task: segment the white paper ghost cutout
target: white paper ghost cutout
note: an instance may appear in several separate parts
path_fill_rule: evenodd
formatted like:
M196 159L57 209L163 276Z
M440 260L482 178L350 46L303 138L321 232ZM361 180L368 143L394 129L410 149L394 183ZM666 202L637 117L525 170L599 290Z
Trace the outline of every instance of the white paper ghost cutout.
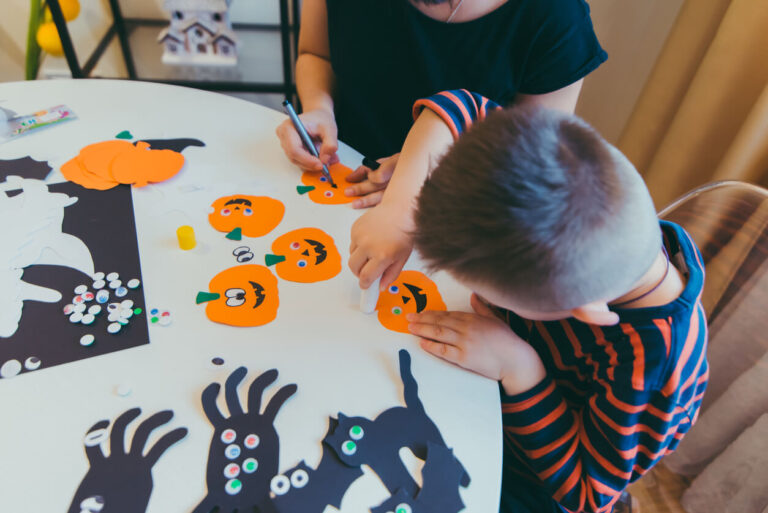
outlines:
M24 268L33 265L59 265L73 268L91 276L94 272L94 266L90 250L79 238L62 232L64 208L75 203L78 199L62 193L51 193L45 183L39 180L25 179L15 176L9 176L0 185L0 337L10 337L17 331L24 301L59 302L62 297L61 292L27 283L22 280ZM5 192L18 190L22 192L11 197Z

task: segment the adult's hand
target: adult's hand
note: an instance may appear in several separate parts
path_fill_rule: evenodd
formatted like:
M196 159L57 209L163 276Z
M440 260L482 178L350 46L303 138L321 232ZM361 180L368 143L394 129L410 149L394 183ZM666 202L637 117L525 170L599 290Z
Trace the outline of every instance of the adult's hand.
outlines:
M336 153L338 149L337 127L334 115L329 111L322 108L305 112L299 116L313 141L320 144L319 150L320 158L314 157L305 147L291 120L287 119L277 127L276 132L285 153L291 162L305 171L321 171L323 164L329 165L336 163L339 159Z
M357 184L346 188L344 192L347 196L362 196L352 203L353 208L359 209L371 207L380 203L386 188L393 174L400 154L398 153L389 157L378 159L379 167L375 170L365 165L361 165L352 173L347 177L347 181L356 183Z

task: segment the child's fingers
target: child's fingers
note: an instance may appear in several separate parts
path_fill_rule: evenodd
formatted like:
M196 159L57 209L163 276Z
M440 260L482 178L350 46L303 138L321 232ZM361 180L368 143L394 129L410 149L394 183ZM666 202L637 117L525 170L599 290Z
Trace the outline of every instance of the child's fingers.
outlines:
M370 180L366 180L357 184L346 188L344 193L348 196L359 196L380 190L384 188L386 184L383 185L372 182Z
M430 324L415 322L411 322L408 326L409 331L413 334L420 337L444 343L458 345L462 340L463 335L457 331L443 324Z
M322 167L322 162L318 158L311 155L304 147L300 137L293 126L288 121L280 125L276 131L285 154L292 163L305 170L319 171Z
M408 314L406 318L410 321L421 324L437 324L446 326L456 331L464 331L466 325L472 314L468 314L463 312L458 312L436 311L428 310L418 314Z
M461 350L453 345L426 339L420 339L420 346L427 352L452 363L457 364L461 359Z
M373 259L368 259L362 267L358 276L361 290L369 288L372 283L383 274L384 270L389 266L391 262L387 260Z
M373 207L379 204L383 198L384 192L382 191L377 191L375 192L369 193L355 200L352 205L354 209L368 208Z
M391 265L382 273L380 285L380 290L385 290L398 277L404 266L407 260L407 256L406 258L398 260Z
M365 166L361 165L351 173L346 176L345 180L349 182L355 183L359 183L367 178L367 173L369 172L369 168Z
M355 276L360 276L360 273L363 267L368 261L368 257L366 253L359 248L356 248L354 252L352 252L348 261L348 266Z

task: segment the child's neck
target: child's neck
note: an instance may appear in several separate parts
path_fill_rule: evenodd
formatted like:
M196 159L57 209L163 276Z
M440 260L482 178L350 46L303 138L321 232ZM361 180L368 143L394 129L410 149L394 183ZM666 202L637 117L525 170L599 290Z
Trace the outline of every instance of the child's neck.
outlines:
M670 262L667 268L667 257L664 252L660 250L651 267L629 292L609 303L609 305L625 308L641 308L665 305L677 299L683 291L685 282L681 272Z

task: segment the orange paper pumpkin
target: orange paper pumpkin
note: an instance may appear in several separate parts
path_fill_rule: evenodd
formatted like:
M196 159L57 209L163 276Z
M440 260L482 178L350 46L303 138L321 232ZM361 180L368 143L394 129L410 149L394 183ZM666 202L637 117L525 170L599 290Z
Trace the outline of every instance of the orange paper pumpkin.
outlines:
M279 302L278 294L277 279L268 268L260 265L241 265L224 270L216 275L209 284L209 292L199 292L197 298L197 303L207 302L206 315L212 321L223 324L242 327L253 327L267 324L276 318Z
M397 279L387 289L380 293L376 307L378 311L378 319L385 328L402 333L409 333L408 326L409 322L404 317L409 313L418 313L428 310L447 310L435 283L421 272L408 270L401 272Z
M305 187L300 187L298 192L307 192L310 199L315 202L321 204L342 204L351 202L358 198L355 196L346 196L343 191L348 187L354 184L346 180L346 177L354 171L350 168L338 163L329 166L330 174L337 188L332 187L324 175L320 172L303 172L301 180Z
M213 210L209 215L209 222L216 230L229 233L240 227L242 235L250 237L260 237L272 231L282 220L285 210L284 204L278 200L264 196L232 195L217 199L211 206Z
M309 283L327 280L337 275L341 270L341 256L332 238L322 230L315 228L301 228L287 233L276 239L271 246L274 254L266 256L267 266L276 264L276 272L280 278L294 282Z
M180 153L168 149L152 150L149 144L139 140L135 145L126 140L112 140L92 144L82 148L78 155L63 165L61 169L63 175L68 180L90 189L105 190L122 183L141 187L151 183L164 181L176 175L184 165L185 159Z

